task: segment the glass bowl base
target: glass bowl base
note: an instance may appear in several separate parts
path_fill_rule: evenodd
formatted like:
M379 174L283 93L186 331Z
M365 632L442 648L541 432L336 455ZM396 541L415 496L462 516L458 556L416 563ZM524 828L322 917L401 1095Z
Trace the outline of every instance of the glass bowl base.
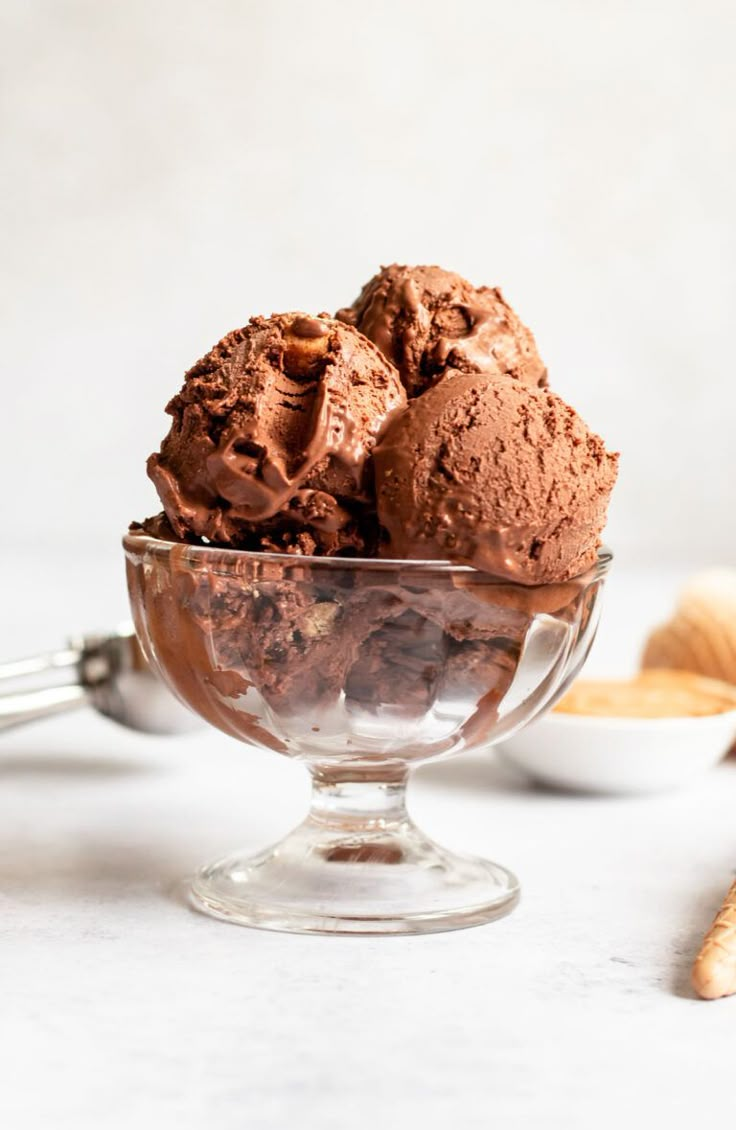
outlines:
M517 877L504 868L486 860L454 854L429 840L410 820L356 836L323 827L310 817L282 842L255 856L236 854L202 869L192 883L190 900L196 909L219 919L246 926L298 933L382 935L420 934L482 925L509 912L520 898Z

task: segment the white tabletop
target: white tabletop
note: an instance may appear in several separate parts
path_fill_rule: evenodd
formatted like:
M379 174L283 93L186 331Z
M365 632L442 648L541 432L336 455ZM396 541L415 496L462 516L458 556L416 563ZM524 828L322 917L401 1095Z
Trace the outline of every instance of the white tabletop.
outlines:
M736 1001L696 1002L688 989L689 968L699 940L732 877L736 855L736 764L725 763L687 791L649 799L586 799L531 790L497 765L491 752L426 767L417 774L410 801L419 823L442 842L507 863L523 880L523 902L511 916L486 927L425 937L376 939L291 936L232 927L195 914L183 904L181 881L198 865L239 846L257 848L279 837L303 815L309 789L301 767L206 730L185 739L155 739L129 733L89 713L10 732L0 739L0 1124L12 1130L141 1127L282 1130L292 1125L323 1130L405 1126L604 1127L699 1124L735 1111ZM41 562L6 558L6 656L59 642L65 628L96 627L124 612L120 574L105 561L98 568L51 574ZM603 629L591 661L592 669L615 671L633 665L644 628L666 610L678 578L621 570L611 580Z

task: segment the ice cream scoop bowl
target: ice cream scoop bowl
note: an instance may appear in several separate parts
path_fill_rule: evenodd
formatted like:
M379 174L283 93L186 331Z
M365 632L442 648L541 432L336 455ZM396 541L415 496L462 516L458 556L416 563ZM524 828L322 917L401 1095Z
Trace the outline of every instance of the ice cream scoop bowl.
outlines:
M602 551L594 568L569 582L533 587L503 582L469 568L437 562L287 556L173 543L132 531L125 539L129 589L137 632L146 655L177 695L203 718L243 742L262 746L302 761L312 775L312 803L305 821L281 842L253 857L239 852L198 872L191 889L194 906L214 916L244 925L299 932L351 934L412 934L484 924L508 911L518 899L519 883L509 871L493 862L455 854L434 843L410 820L405 802L407 780L414 765L499 741L549 707L580 669L595 632L600 593L611 555Z

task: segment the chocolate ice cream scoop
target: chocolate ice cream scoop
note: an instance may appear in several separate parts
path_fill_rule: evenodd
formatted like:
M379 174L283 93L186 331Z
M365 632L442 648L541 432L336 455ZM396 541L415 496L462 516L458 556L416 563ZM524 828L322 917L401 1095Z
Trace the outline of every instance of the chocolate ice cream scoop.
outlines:
M374 453L378 515L390 538L382 554L394 558L445 559L474 566L492 575L531 585L566 580L594 565L610 494L616 478L618 455L608 454L601 439L590 431L573 409L551 392L504 379L489 380L485 374L449 372L441 382L410 403L406 411L390 426Z
M354 329L330 318L293 313L252 318L248 325L227 335L187 373L181 390L166 407L174 422L158 453L150 456L147 467L176 536L205 538L215 544L242 548L328 554L370 551L375 523L369 460L374 445L394 413L407 401L397 371L370 342Z
M451 369L510 377L534 386L544 386L547 382L546 367L539 356L533 336L504 299L499 289L486 287L477 288L459 275L436 266L407 267L395 264L384 268L366 284L354 304L337 312L337 319L356 327L379 347L398 368L409 397L419 395Z

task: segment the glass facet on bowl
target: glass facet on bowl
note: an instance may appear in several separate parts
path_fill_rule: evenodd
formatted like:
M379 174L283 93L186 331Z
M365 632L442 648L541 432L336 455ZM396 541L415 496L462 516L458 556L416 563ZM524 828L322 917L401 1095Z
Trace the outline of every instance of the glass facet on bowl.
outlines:
M220 918L247 925L304 932L341 933L420 933L484 923L508 911L518 899L518 880L504 868L484 860L457 855L437 845L415 826L405 810L406 781L413 765L501 740L551 705L579 670L595 633L600 591L611 557L602 551L594 569L570 582L530 587L500 581L470 568L437 562L295 557L172 543L132 532L125 538L129 591L138 636L149 659L176 694L207 721L237 738L303 761L313 777L312 805L304 822L282 842L252 858L239 853L203 869L192 883L194 905Z

